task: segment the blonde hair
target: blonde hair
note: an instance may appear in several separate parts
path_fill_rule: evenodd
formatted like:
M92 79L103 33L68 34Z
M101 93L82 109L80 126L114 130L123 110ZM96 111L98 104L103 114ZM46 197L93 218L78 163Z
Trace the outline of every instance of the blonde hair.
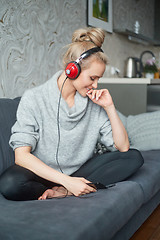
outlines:
M101 48L102 45L104 41L105 35L104 31L102 29L98 28L92 28L88 27L90 28L80 29L77 30L73 33L72 38L72 43L67 46L69 48L68 49L64 55L63 58L63 63L64 69L68 63L72 61L74 61L79 58L82 53L92 48L97 47L97 46ZM81 63L81 67L82 69L86 69L91 61L96 60L100 61L106 64L107 64L107 59L106 55L102 52L97 52L93 54L85 59L83 59Z

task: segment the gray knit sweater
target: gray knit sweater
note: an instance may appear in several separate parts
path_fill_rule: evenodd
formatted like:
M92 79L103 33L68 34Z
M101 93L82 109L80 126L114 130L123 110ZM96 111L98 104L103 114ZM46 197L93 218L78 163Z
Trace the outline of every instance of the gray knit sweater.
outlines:
M57 115L59 96L60 93L57 84L57 80L61 73L61 71L52 76L52 78L42 85L26 91L22 97L17 112L17 120L12 129L12 134L10 140L10 146L14 149L23 146L31 146L33 155L34 155L43 161L43 162L57 170L60 170L57 164L56 157L55 159L58 140L57 119ZM63 98L61 98L60 111L60 135L61 137L58 157L59 163L64 173L70 175L81 167L87 160L93 156L94 151L97 141L100 135L100 140L109 150L113 151L115 150L113 141L111 125L106 112L101 107L94 103L87 97L83 97L76 91L75 100L75 105L70 109Z

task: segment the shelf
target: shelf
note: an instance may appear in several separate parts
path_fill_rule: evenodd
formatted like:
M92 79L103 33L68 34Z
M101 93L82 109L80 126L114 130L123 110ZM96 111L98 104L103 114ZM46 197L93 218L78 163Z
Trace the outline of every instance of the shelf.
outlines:
M141 34L136 34L136 33L131 31L127 29L114 29L114 32L128 36L128 38L129 40L134 42L139 43L146 45L149 45L160 46L160 41L155 40L147 37Z

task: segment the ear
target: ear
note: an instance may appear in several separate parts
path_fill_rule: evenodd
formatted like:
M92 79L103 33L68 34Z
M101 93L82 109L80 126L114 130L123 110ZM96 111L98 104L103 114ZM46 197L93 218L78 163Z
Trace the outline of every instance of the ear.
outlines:
M65 69L65 73L68 78L72 80L75 80L79 75L81 71L81 67L80 67L79 63L75 62L77 61L73 61L69 63L68 63Z

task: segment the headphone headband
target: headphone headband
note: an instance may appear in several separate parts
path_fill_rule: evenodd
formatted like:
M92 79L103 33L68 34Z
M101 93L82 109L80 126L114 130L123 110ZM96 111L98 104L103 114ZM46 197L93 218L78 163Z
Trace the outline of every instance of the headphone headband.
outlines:
M103 50L99 47L96 47L92 48L82 53L78 59L75 61L78 63L83 59L87 58L88 57L94 53L99 52L103 52Z

